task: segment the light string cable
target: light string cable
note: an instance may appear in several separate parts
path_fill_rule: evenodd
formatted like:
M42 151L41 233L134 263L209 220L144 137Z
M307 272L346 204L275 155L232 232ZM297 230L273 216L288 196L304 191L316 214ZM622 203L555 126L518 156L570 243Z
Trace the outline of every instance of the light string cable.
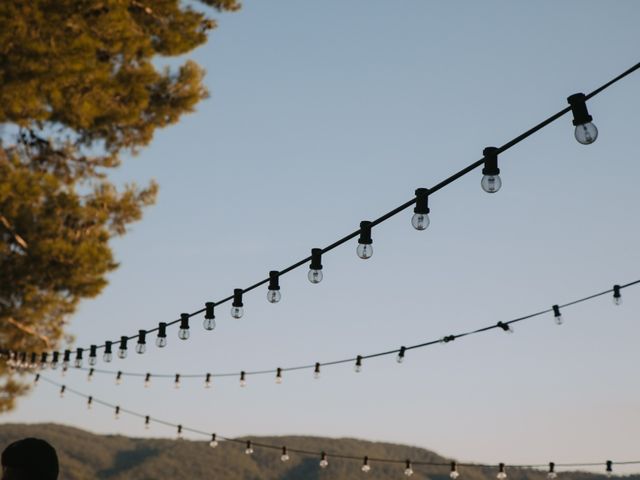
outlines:
M409 476L413 475L413 466L450 467L450 478L456 479L459 475L458 467L483 468L498 468L497 479L507 478L505 470L506 464L502 462L494 464L462 463L454 461L440 462L413 460L406 458L396 458L374 457L333 452L328 450L314 451L261 442L245 438L233 438L171 422L144 414L107 402L64 385L39 374L35 374L34 383L38 384L41 380L59 388L61 398L68 392L86 400L88 409L97 404L113 410L117 420L123 413L143 420L145 429L150 428L151 422L176 429L178 439L183 438L184 432L188 432L207 437L212 448L216 448L221 440L245 446L245 454L250 455L254 453L254 447L280 451L282 463L290 460L290 453L311 456L318 458L320 468L327 468L330 459L354 460L362 463L361 469L364 473L371 471L371 463L404 465L404 475ZM556 478L555 467L575 468L584 467L604 466L607 473L611 473L613 465L640 465L640 460L624 461L614 461L608 460L604 462L570 463L520 464L507 465L512 468L549 468L548 478Z
M413 198L374 220L360 222L360 228L323 248L314 248L310 255L279 271L271 271L269 277L245 288L234 288L234 294L215 302L206 302L205 307L192 313L182 313L180 318L169 322L161 322L157 327L146 330L139 330L137 335L122 336L117 340L108 341L101 345L91 345L89 349L83 348L76 349L76 358L82 358L82 353L88 350L90 358L95 358L97 350L105 349L104 360L108 362L112 357L112 347L119 346L117 353L120 358L126 358L128 349L127 345L128 341L138 339L136 350L140 354L146 350L146 334L158 332L156 343L160 348L166 345L166 329L180 322L179 339L186 340L189 336L189 318L205 313L204 328L211 331L215 326L214 308L232 300L231 314L235 319L243 316L243 295L268 283L268 300L274 304L281 299L279 277L288 273L310 262L309 280L314 284L323 280L321 256L359 236L357 252L360 258L366 259L372 256L371 229L415 204L412 225L418 230L425 230L429 223L429 213L428 200L430 196L483 165L482 189L490 193L495 193L500 189L501 183L498 165L498 155L508 150L566 114L572 112L576 139L583 144L590 144L596 140L598 133L586 106L586 101L592 98L640 68L639 62L588 94L578 93L568 97L569 106L561 110L499 147L488 147L483 150L483 157L431 187L417 189ZM60 355L60 352L51 352L52 356Z
M91 380L94 374L104 374L115 375L117 385L121 384L123 376L134 377L144 377L144 386L149 388L152 378L174 378L174 388L179 388L181 378L203 378L205 387L210 389L214 378L231 377L239 378L241 387L246 386L247 376L264 375L275 375L275 383L282 383L284 372L313 369L315 379L320 377L321 367L352 363L356 372L361 371L364 360L397 354L396 360L400 363L404 361L406 353L411 350L423 348L442 343L448 343L457 339L497 329L509 332L514 331L511 325L552 313L556 324L560 325L564 322L561 310L582 303L590 301L605 295L611 294L614 305L622 305L622 290L640 284L640 279L621 285L615 285L611 288L562 304L556 304L549 308L529 314L507 321L500 321L495 324L480 328L472 331L445 336L441 338L409 346L402 346L398 348L366 355L360 355L344 359L296 366L278 367L274 369L250 371L241 371L233 373L205 373L193 374L138 372L117 371L78 367L71 370L88 371L87 380ZM24 358L17 358L14 353L9 361L11 367L28 369L37 368L38 364L32 365ZM63 366L63 374L68 370Z

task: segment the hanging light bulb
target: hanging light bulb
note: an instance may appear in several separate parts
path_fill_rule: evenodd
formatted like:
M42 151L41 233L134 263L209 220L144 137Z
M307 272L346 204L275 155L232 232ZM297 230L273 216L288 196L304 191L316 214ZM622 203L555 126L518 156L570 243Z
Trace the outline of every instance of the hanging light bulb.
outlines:
M182 425L178 425L177 428L177 439L179 440L183 439Z
M513 333L514 331L510 324L509 323L505 323L501 321L500 321L495 325L500 328L507 333Z
M60 398L63 398L66 390L66 386L64 385L62 385L60 391L59 396L60 394Z
M290 460L290 456L288 454L287 448L288 447L284 446L282 448L282 453L280 458L282 462L286 462Z
M150 373L146 373L145 377L144 384L143 383L144 388L149 388L151 384L151 375Z
M240 387L245 387L246 385L246 376L245 371L241 371L240 378Z
M70 361L71 350L66 350L64 351L63 362L63 368L64 370L68 369Z
M106 341L105 344L105 350L103 356L103 360L106 364L112 361L112 342L110 341Z
M277 384L281 384L282 382L282 369L279 367L278 367L276 372L276 376L275 383Z
M560 307L557 305L553 305L552 308L553 310L555 323L560 326L563 322L563 320L562 315L560 311Z
M68 366L63 365L61 373L61 376L64 377L66 376L66 373L68 369Z
M122 372L120 371L118 371L116 377L115 384L117 385L121 385L122 383Z
M401 346L401 347L396 358L397 363L403 363L405 355L406 348L405 346Z
M368 456L365 456L363 460L363 466L362 464L361 469L364 473L368 473L371 469L371 468L368 462Z
M586 104L586 96L582 93L577 93L568 97L567 100L571 107L573 118L573 124L576 128L574 134L577 141L581 144L588 145L596 141L598 134L598 130L592 122L593 118L589 113Z
M178 335L179 339L183 340L187 340L188 339L190 335L189 328L189 314L187 313L183 313L179 316L181 317L180 322L180 327L178 333Z
M204 329L210 331L214 329L216 325L214 311L215 302L205 302L205 315L204 319L203 324Z
M371 232L372 224L370 221L362 221L360 224L360 236L358 241L357 254L359 258L364 259L368 259L373 255L372 240Z
M128 337L124 336L121 336L119 347L117 354L119 359L125 359L127 356L127 345Z
M209 442L209 446L212 448L216 448L219 444L215 433L213 433L211 437L211 441Z
M507 478L507 475L505 471L505 465L504 463L500 463L499 466L499 471L496 477L499 480L503 480Z
M23 368L29 368L29 363L27 360L27 354L26 352L22 352L21 354L21 358L20 367Z
M77 348L76 351L76 356L74 364L75 368L81 368L83 364L83 349L81 348Z
M144 330L139 330L137 343L136 345L136 349L135 349L137 354L144 354L146 351L146 331Z
M89 370L87 377L87 381L90 382L92 381L94 373L94 369L92 366Z
M180 374L175 374L174 387L175 389L179 389L180 387Z
M231 315L233 318L240 319L243 315L244 312L243 307L243 289L234 289L233 301L231 311Z
M93 397L91 396L89 396L87 400L87 409L90 410L92 409Z
M33 384L35 385L39 382L40 378L40 374L36 374L34 378Z
M166 332L167 324L166 322L160 322L158 328L158 332L156 340L156 346L160 348L164 348L167 344L167 336Z
M40 365L40 369L43 370L44 370L47 368L48 364L48 353L46 352L42 352L44 353L41 353Z
M118 420L120 417L120 406L116 406L115 408L114 415L115 420Z
M57 352L53 352L52 356L51 367L53 370L57 369L59 362L59 352L55 351Z
M611 460L607 460L606 463L606 471L607 477L611 477L613 473L612 470L612 466L613 462Z
M451 466L450 475L449 473L450 478L455 480L456 479L459 477L459 473L457 470L457 463L454 461L451 462Z
M357 373L361 372L362 368L362 356L360 355L358 355L354 366L354 371Z
M279 271L269 271L269 283L267 295L267 300L271 303L278 303L281 299L281 295L279 283Z
M429 190L425 188L419 188L415 191L416 199L416 205L414 209L414 214L411 220L412 226L419 231L427 229L430 224L429 214L430 210L428 204L429 194Z
M613 303L618 306L622 304L622 300L621 293L620 294L621 287L618 285L614 285L613 288Z
M319 379L320 377L320 363L318 362L316 362L313 375L315 379Z
M150 418L147 414L147 416L145 416L145 422L144 427L147 431L150 427Z
M405 466L404 475L408 477L412 476L414 472L412 468L412 465L410 460L408 458L405 462Z
M97 346L95 345L90 345L90 350L88 362L90 366L95 366L97 363Z
M30 368L33 369L38 367L38 363L37 359L38 357L36 353L32 351L31 355L30 364Z
M329 464L327 457L327 455L324 451L322 452L321 453L321 459L319 463L320 468L327 468Z
M254 451L252 446L252 442L249 440L247 440L246 443L245 454L249 455L253 454Z
M212 384L212 380L211 375L210 373L207 373L205 379L205 388L211 388Z
M308 277L309 281L313 284L317 284L321 282L323 278L323 273L322 271L323 267L321 261L322 253L322 249L318 248L313 248L311 251L311 258L310 269L308 273Z
M555 466L554 462L550 462L549 465L549 471L547 475L548 480L549 479L553 479L557 478L557 475L555 471Z
M484 160L483 177L481 183L483 190L488 193L495 193L499 191L502 185L501 179L499 175L500 171L498 167L498 149L495 147L486 147L483 151Z

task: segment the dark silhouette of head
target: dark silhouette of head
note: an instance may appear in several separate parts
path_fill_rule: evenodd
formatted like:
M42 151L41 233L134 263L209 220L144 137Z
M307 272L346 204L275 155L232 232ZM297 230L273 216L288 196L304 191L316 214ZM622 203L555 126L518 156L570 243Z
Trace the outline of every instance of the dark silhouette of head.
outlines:
M34 438L25 438L9 445L2 453L1 461L2 465L2 480L55 480L58 478L59 468L58 459L55 449L47 442L43 440Z

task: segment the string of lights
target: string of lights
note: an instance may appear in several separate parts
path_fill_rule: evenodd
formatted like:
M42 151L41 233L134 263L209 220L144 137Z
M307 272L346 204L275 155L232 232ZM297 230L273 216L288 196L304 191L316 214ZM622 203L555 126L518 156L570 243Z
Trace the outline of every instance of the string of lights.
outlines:
M204 313L203 327L207 330L213 330L215 326L214 308L231 301L231 317L238 319L244 315L243 296L268 283L267 300L272 303L278 303L282 297L279 282L280 277L308 263L310 268L308 276L311 283L319 283L323 278L322 256L342 245L358 237L356 253L361 259L369 259L373 254L373 244L372 229L401 212L415 205L411 222L416 230L425 230L429 224L429 199L432 195L481 166L483 176L481 182L482 189L489 193L495 193L500 190L502 183L498 161L498 156L570 112L573 114L574 136L579 143L586 145L596 142L598 131L588 110L586 102L640 68L640 62L633 66L599 87L588 94L578 93L571 95L567 99L569 105L506 143L499 147L486 147L483 151L483 157L438 183L430 188L418 188L413 198L374 220L361 221L359 228L323 248L313 248L310 255L279 271L274 270L270 272L268 277L244 288L235 288L233 294L215 302L206 302L205 307L192 313L181 313L180 318L169 322L160 322L157 327L146 330L139 330L137 334L121 336L119 340L106 341L103 345L92 345L88 348L76 348L75 359L82 360L84 351L89 351L89 358L95 358L98 350L104 349L103 360L108 363L112 359L114 346L118 345L117 356L122 359L126 358L128 353L128 342L137 339L135 350L140 354L146 352L146 335L157 332L156 345L161 348L167 346L167 328L179 323L178 337L182 340L187 340L190 335L190 318ZM68 350L63 353L63 361L70 360L71 352ZM59 358L61 352L51 352L51 358Z
M445 462L434 462L414 460L407 458L385 458L356 455L334 452L329 450L313 451L251 440L227 437L214 432L207 432L180 424L153 417L102 400L86 394L50 379L35 373L34 384L44 381L59 388L60 398L70 393L86 400L87 409L92 409L96 404L113 410L116 421L124 414L143 420L144 429L150 429L152 423L161 425L175 429L178 439L183 439L186 432L206 437L209 441L209 446L214 449L223 441L241 445L244 449L245 454L252 455L256 448L280 452L280 461L289 462L292 454L315 457L319 459L318 466L323 469L328 467L331 459L350 460L361 463L361 471L365 473L370 472L374 464L398 464L406 476L413 476L415 467L444 467L449 468L449 475L453 480L461 475L459 468L497 468L496 478L502 480L507 478L506 463L489 464L463 463L455 461ZM613 465L640 465L640 460L626 461L616 461L608 460L604 462L572 463L558 463L552 462L541 464L509 464L509 468L543 468L548 469L547 478L554 479L558 476L557 468L573 468L603 466L607 474L611 475L613 471Z
M560 305L556 304L549 308L509 320L466 332L444 336L438 339L376 353L325 362L316 362L312 364L284 367L278 367L273 369L227 373L203 373L191 374L114 371L92 368L83 368L81 361L75 360L75 368L71 370L88 371L87 379L90 381L95 374L102 374L115 375L116 385L121 385L124 376L133 377L144 377L144 387L150 387L152 378L173 378L174 388L180 388L182 378L203 378L205 388L212 388L213 378L234 377L239 378L240 386L247 386L247 376L264 375L275 375L276 384L282 383L284 372L303 370L313 370L314 378L320 378L321 367L352 363L356 372L360 372L363 367L363 360L392 355L396 355L396 361L402 364L408 351L431 346L442 343L448 343L457 339L497 329L510 333L514 332L512 324L541 317L552 312L554 321L558 325L563 324L562 310L566 308L598 298L605 295L612 294L612 302L618 306L622 304L622 290L640 284L640 279L621 285L615 285L609 289L592 294ZM43 369L49 366L55 370L59 364L38 363L36 357L34 363L30 363L26 356L19 358L14 354L10 354L8 359L9 365L15 368L32 369L38 368ZM70 365L70 355L65 355L62 362L62 373L66 372ZM95 360L89 364L95 364Z

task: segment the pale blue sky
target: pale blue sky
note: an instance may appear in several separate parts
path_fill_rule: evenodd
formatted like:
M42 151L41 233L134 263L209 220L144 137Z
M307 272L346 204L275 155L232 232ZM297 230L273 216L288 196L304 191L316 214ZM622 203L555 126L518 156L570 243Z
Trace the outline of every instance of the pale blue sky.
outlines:
M566 105L567 95L593 89L638 61L640 3L632 1L452 2L418 1L262 2L246 1L242 12L222 15L210 41L191 56L205 67L212 97L179 124L158 134L152 145L113 175L119 181L156 179L161 187L158 203L113 247L121 264L101 298L83 303L70 326L82 346L154 326L252 283L355 229L361 220L373 218L412 197L415 187L428 187L479 157L484 146L501 144ZM187 372L248 370L328 360L378 351L495 323L640 278L636 209L640 200L637 128L640 108L640 74L636 73L588 103L601 136L588 148L576 143L568 116L501 156L503 190L492 196L481 191L479 170L432 197L432 226L424 233L411 229L409 211L374 229L375 257L365 262L355 256L355 241L326 256L323 284L310 285L304 267L281 279L283 299L277 306L266 303L266 287L246 295L244 318L231 320L227 305L218 309L218 329L206 333L194 319L191 340L181 343L171 329L168 348L110 364L110 368L140 371ZM518 463L638 459L637 433L640 428L640 387L637 381L640 289L627 289L619 309L606 298L564 311L565 325L556 326L551 317L516 326L514 336L495 332L408 354L402 366L389 358L371 360L357 376L350 366L327 368L318 382L307 371L288 375L280 386L270 378L251 378L248 388L240 389L236 379L220 380L212 391L187 380L179 391L158 379L150 390L130 378L116 389L112 378L101 377L87 385L84 374L70 371L65 381L71 387L150 415L227 435L300 434L355 437L419 445L465 461ZM146 433L137 419L113 420L112 412L98 408L88 413L79 398L59 399L55 390L44 384L3 421L55 421L98 432L172 437L175 431L158 426Z

